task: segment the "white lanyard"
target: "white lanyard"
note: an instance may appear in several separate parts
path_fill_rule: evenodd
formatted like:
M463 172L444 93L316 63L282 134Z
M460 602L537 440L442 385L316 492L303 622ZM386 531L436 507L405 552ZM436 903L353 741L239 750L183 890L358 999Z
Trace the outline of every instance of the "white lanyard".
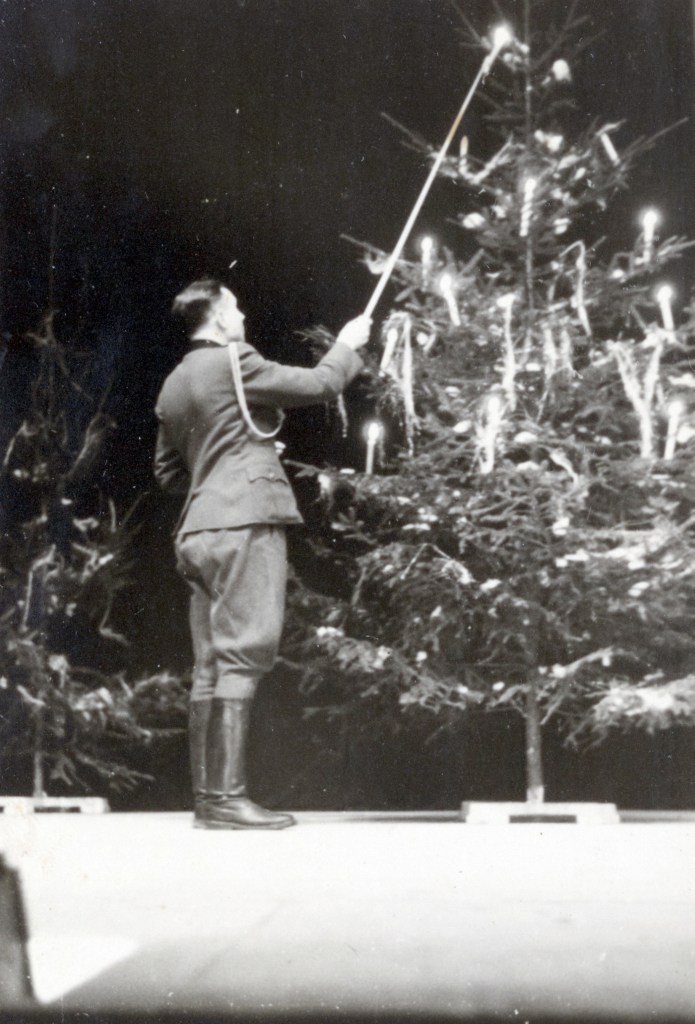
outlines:
M228 342L228 349L233 378L238 402L243 418L250 433L259 439L269 439L275 437L280 431L282 424L282 414L277 429L270 432L263 432L253 422L246 400L243 384L238 347L238 342Z

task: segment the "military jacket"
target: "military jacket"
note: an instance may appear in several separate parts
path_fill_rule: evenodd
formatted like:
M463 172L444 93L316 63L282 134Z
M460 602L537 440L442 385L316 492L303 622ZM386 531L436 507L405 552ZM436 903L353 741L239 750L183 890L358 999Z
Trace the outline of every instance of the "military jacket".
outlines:
M164 382L156 404L156 414L159 421L154 468L156 480L166 492L187 495L175 532L186 533L207 529L235 528L255 524L286 524L303 522L288 480L271 439L259 440L247 429L236 396L227 346L209 344L190 350ZM238 343L244 392L255 424L264 432L272 431L281 409L322 403L338 395L362 367L361 356L338 341L314 368L287 366L264 359L249 343Z

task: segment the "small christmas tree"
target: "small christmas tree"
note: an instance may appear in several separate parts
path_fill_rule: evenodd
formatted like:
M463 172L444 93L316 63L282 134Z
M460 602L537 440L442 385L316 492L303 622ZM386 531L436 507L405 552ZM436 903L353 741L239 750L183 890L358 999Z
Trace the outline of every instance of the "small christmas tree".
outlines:
M160 688L175 697L174 681L156 676L129 686L121 674L112 673L113 647L126 641L111 625L114 602L127 581L127 548L131 535L126 519L119 522L113 502L106 502L95 489L93 479L104 441L113 424L89 396L89 364L58 341L50 314L37 332L25 336L13 353L33 377L26 414L6 446L0 478L3 494L3 517L0 553L0 673L3 759L32 760L34 799L43 800L49 779L59 785L116 788L132 785L142 775L128 766L128 749L151 738L154 732L142 723L155 712Z
M514 709L525 719L527 799L543 801L542 729L556 718L571 742L599 740L616 728L658 728L695 722L695 492L691 440L695 435L695 377L692 372L693 308L675 326L665 269L687 246L682 238L659 239L656 213L648 211L630 252L614 252L598 226L616 193L626 188L634 161L654 140L621 145L620 126L593 122L581 128L571 100L572 77L581 63L573 18L556 27L534 31L535 0L523 0L522 19L487 86L489 152L463 138L441 174L459 190L462 259L430 238L420 238L417 259L401 259L395 271L402 289L381 328L382 350L369 369L376 423L367 445L381 472L350 476L324 469L319 480L327 511L338 486L352 490L340 515L333 509L331 547L352 590L343 602L323 600L324 620L307 641L309 688L328 676L338 688L337 701L373 700L452 715L482 709ZM378 271L385 255L369 246L365 262ZM431 158L434 151L410 133L407 140ZM492 45L472 30L474 43Z

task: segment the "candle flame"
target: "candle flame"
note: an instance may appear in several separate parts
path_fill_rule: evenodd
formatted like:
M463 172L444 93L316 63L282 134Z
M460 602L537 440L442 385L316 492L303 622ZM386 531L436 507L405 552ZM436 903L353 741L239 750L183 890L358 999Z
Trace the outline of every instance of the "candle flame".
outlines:
M378 421L371 421L367 426L367 441L374 445L381 437L383 430L382 424Z
M651 208L645 211L642 218L642 223L645 233L653 232L660 219L658 213L655 209Z
M673 289L669 284L665 284L660 286L656 294L657 301L661 304L666 304L670 302L673 297Z
M682 398L674 397L668 402L667 409L669 419L679 418L685 411L686 407L685 403Z
M506 24L502 24L496 27L492 35L493 43L494 46L498 51L511 43L513 36L511 29Z
M421 240L420 247L423 257L427 259L431 256L434 246L434 241L432 237L428 236L424 236Z
M394 344L398 341L399 333L397 328L391 327L387 333L387 342L390 344Z

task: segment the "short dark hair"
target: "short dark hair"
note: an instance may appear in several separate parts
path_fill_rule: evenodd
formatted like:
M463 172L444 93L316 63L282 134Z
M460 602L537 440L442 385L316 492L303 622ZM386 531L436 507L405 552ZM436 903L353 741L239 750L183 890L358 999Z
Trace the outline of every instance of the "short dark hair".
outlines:
M196 332L208 318L212 307L216 301L220 299L225 287L221 282L211 279L195 280L176 296L172 305L172 313L181 317L189 336Z

